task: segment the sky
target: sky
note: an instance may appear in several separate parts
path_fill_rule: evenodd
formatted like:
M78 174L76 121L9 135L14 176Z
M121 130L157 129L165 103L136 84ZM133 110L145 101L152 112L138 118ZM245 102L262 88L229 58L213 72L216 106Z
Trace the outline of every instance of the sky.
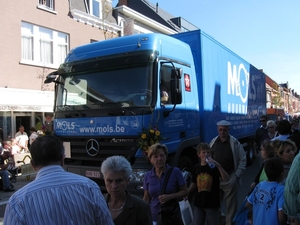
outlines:
M187 0L147 0L155 4L158 3L159 7L166 11L175 17L181 17L193 24L247 61L258 69L262 69L273 80L278 83L289 83L289 88L293 89L300 95L300 0L288 0L284 1L280 0Z

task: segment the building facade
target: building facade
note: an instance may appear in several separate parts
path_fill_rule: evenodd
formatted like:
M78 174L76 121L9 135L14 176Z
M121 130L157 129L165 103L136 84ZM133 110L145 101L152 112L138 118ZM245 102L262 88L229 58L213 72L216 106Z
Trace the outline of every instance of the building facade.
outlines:
M37 123L43 121L45 112L53 112L54 92L53 94L54 84L44 84L45 76L56 69L63 62L66 55L74 47L88 43L118 36L121 30L113 16L111 2L107 0L100 2L96 0L19 0L17 1L0 1L0 9L2 20L0 27L0 49L1 47L0 60L1 69L0 76L1 81L0 90L1 95L0 104L0 127L3 132L3 139L8 139L13 136L18 130L19 125L23 125L28 135L28 130Z
M267 75L266 76L266 105L267 109L279 109L284 111L286 115L285 119L287 119L293 117L299 113L300 111L300 96L294 90L294 89L289 88L289 86L288 82L283 84L279 84L273 80Z

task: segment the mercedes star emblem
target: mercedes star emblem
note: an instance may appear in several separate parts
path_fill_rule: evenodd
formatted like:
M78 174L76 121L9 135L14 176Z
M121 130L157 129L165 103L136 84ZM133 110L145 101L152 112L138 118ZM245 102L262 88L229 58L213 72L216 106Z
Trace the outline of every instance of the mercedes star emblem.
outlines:
M91 139L87 141L86 146L86 151L88 155L92 156L96 156L99 152L99 145L98 141L94 139Z

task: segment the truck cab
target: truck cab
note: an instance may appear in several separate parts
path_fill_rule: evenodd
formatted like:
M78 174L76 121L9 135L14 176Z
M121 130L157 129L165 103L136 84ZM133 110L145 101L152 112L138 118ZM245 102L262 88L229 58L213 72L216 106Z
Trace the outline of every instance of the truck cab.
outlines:
M122 155L132 164L134 171L132 181L140 184L133 184L134 189L141 190L141 177L151 166L146 157L145 150L138 145L143 131L154 127L160 131L162 138L161 142L167 145L169 153L168 163L190 169L197 161L195 150L191 147L199 143L199 133L198 100L196 80L192 56L188 45L176 39L164 35L154 34L144 34L104 41L78 47L72 50L57 71L49 75L47 82L55 82L56 86L54 130L56 135L63 141L66 151L65 170L89 177L104 187L100 172L100 167L103 160L112 155Z

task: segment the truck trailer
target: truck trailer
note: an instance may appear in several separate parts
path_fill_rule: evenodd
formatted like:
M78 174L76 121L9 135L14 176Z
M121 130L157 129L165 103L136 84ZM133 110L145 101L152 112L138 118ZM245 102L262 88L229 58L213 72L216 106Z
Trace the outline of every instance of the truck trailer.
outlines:
M97 42L77 47L71 50L65 60L56 71L48 75L44 83L55 82L54 127L55 135L62 140L66 152L65 167L67 171L89 177L98 183L104 191L104 184L100 171L100 167L103 160L112 155L123 155L131 164L134 171L129 187L133 193L142 191L143 175L152 167L145 154L145 145L141 145L141 141L145 141L143 134L154 132L160 137L160 142L166 145L169 153L167 163L189 172L198 161L195 148L199 142L210 142L212 138L218 135L216 123L221 120L226 120L232 123L230 134L236 137L244 147L247 154L248 165L252 162L254 153L253 146L253 136L259 125L259 119L260 115L266 114L265 74L202 31L198 30L168 36L155 33L126 36Z

